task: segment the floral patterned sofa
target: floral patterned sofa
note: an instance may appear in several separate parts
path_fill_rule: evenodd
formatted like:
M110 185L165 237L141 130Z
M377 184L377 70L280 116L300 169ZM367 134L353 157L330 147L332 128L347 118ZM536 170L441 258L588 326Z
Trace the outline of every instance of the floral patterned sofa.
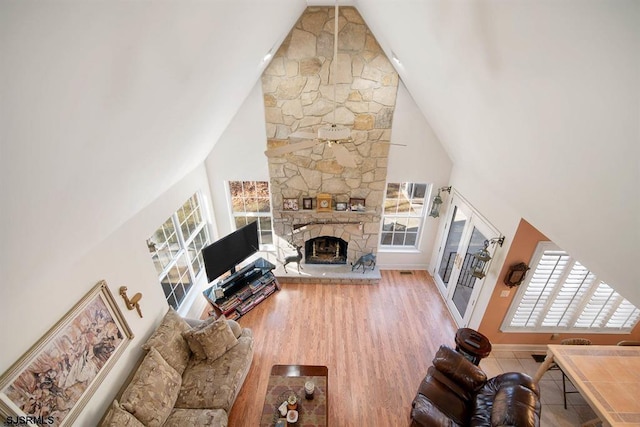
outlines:
M253 359L253 337L250 329L243 328L236 322L222 317L218 319L211 318L204 321L181 318L171 307L159 326L143 346L147 353L123 392L111 405L102 422L102 426L116 427L193 426L197 425L218 426L227 426L228 414L246 377Z

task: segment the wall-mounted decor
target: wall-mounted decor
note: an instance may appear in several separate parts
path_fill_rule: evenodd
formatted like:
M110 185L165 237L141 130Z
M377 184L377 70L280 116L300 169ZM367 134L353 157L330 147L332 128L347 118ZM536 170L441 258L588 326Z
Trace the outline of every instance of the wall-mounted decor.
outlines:
M347 203L345 202L337 202L336 205L335 209L338 211L346 211L347 209Z
M63 426L71 425L132 339L133 335L104 280L100 281L80 301L10 368L0 378L0 419L10 424L9 420L18 422L19 417L36 417L48 425Z
M120 295L123 297L127 309L131 310L136 309L141 319L143 317L139 303L142 297L142 293L137 293L130 299L127 294L127 290L128 290L126 286L121 286L119 290Z
M514 287L520 285L524 280L527 272L530 268L523 262L510 266L508 271L504 279L504 283L509 287Z
M312 198L303 198L303 209L306 210L311 210L312 208Z
M298 198L284 198L283 201L283 210L288 211L295 211L299 210Z
M350 198L349 205L351 211L362 212L366 211L365 210L365 199L363 198Z
M468 267L468 272L473 278L482 279L486 276L489 262L492 259L491 254L488 250L489 245L493 245L497 243L501 248L506 237L503 236L485 240L482 248L472 254L470 265Z
M319 212L330 212L332 209L332 197L330 194L322 193L317 195L317 205L316 210Z
M437 194L433 199L431 209L429 213L429 216L435 218L439 217L440 213L440 207L443 203L443 201L440 195L442 191L449 193L451 193L451 186L447 186L449 187L442 187L438 189L438 193Z

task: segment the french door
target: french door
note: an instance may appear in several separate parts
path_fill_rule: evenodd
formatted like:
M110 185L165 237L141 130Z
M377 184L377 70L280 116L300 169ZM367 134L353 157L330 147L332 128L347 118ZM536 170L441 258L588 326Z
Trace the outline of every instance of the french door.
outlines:
M445 227L442 240L438 252L438 259L434 272L434 278L439 289L446 301L447 305L459 327L467 327L483 284L484 280L476 278L471 275L471 265L474 253L483 248L485 240L491 240L499 235L498 231L493 227L459 195L452 191L452 196L445 220ZM494 245L489 245L488 250L492 257L495 249Z

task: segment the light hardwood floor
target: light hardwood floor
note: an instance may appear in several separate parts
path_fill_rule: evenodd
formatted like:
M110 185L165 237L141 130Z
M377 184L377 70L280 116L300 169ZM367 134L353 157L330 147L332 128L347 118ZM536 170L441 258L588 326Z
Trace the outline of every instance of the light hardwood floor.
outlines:
M406 274L393 270L383 270L380 284L371 285L287 284L239 320L241 326L252 328L255 339L255 353L252 366L230 414L228 426L258 426L271 366L275 364L295 364L326 365L329 370L329 425L335 427L358 426L408 426L410 407L419 383L424 376L438 347L443 343L454 347L454 336L457 328L430 276L424 271L416 271Z

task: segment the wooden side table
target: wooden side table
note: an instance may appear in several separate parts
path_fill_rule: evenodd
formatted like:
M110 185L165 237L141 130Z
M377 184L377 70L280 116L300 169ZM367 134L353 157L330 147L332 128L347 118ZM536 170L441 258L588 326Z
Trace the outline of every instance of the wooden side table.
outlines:
M463 355L476 366L480 363L480 360L486 357L490 354L492 347L490 341L482 334L470 328L460 328L456 333L455 338L456 350Z

